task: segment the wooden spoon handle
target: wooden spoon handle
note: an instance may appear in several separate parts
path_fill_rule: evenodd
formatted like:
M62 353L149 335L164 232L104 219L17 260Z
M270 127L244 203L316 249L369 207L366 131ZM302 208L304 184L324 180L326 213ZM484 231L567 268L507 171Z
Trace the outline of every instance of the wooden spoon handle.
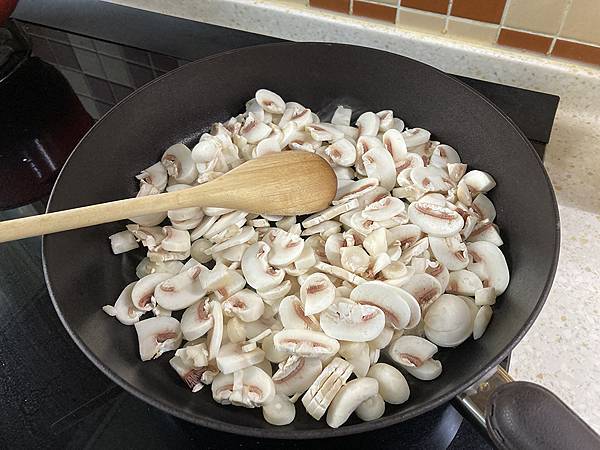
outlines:
M141 215L155 213L190 206L187 196L180 195L185 191L178 191L170 193L121 200L34 216L0 222L0 243L23 238L69 230L120 220Z

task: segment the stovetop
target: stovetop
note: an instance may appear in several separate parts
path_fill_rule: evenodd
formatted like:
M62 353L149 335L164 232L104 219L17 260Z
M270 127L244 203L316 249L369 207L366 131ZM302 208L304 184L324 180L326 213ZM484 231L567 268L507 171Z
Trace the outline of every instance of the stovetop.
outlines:
M41 266L40 238L33 238L0 245L0 376L3 381L0 385L0 447L118 448L169 448L195 445L204 448L300 448L310 445L326 448L352 448L487 449L491 446L450 404L410 421L379 431L333 440L303 442L263 440L236 436L192 425L149 406L115 385L90 363L70 339L55 313L46 289ZM150 80L192 60L230 49L278 41L272 38L145 12L102 2L81 2L75 9L71 0L58 0L42 3L22 0L15 16L31 41L33 54L62 73L91 117L97 120L120 100ZM507 113L523 130L541 156L548 140L557 104L557 97L464 78L460 79L481 92ZM42 213L45 207L43 200L20 208L0 212L0 220Z

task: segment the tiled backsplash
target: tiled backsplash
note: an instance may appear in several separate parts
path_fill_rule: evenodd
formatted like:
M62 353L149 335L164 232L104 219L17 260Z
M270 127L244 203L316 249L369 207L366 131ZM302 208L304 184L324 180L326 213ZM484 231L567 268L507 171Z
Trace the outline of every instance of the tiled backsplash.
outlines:
M600 0L269 0L274 2L293 4L302 7L319 8L394 25L400 28L412 29L432 34L443 34L455 38L490 45L508 46L554 57L566 58L600 66Z

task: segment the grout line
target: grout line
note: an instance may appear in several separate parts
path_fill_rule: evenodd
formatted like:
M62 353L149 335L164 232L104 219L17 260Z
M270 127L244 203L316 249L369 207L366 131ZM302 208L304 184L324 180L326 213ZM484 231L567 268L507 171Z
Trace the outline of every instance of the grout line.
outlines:
M572 5L572 0L568 0L563 11L559 28L554 35L551 43L547 52L549 56L553 51L557 41L564 27L569 12Z
M400 16L400 9L402 0L397 0L396 7L396 9L395 24L398 25Z
M444 22L444 26L442 30L442 34L447 34L448 30L448 27L454 0L449 0L445 18Z
M92 40L92 45L96 51L95 50L95 55L99 63L103 76L104 80L106 81L109 87L114 102L116 103L116 96L112 85L112 81L110 80L109 79L108 75L101 58L97 51L97 49L94 42Z
M495 41L497 42L500 36L500 35L502 28L507 28L505 27L505 23L508 13L509 9L511 5L511 0L506 0L506 1L501 18L500 22L498 25L498 27Z
M352 16L353 14L354 0L350 0L349 5L349 9L348 14Z

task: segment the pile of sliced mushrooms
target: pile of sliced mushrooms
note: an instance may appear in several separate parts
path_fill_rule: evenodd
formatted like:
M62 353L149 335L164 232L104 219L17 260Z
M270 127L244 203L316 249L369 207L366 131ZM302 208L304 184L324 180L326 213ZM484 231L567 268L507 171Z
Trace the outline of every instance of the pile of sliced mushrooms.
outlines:
M431 139L430 132L420 128L405 129L404 123L389 110L362 113L351 126L352 110L340 105L327 124L299 102L286 102L270 90L260 89L246 104L246 112L221 123L215 123L192 149L178 142L165 151L160 161L139 173L139 197L183 189L215 179L246 160L279 151L307 151L317 153L331 164L338 178L337 196L329 208L305 218L259 215L236 210L194 207L131 218L132 224L109 238L115 255L143 246L148 253L135 270L139 279L126 286L114 305L102 309L125 325L135 325L143 362L173 351L169 364L193 393L210 384L213 398L219 404L261 408L266 422L282 426L294 421L297 399L316 421L325 416L328 426L339 427L354 413L364 422L382 417L386 403L403 404L410 396L406 374L424 382L440 376L443 367L435 357L439 347L454 347L471 337L479 340L491 319L493 305L509 284L509 271L501 249L502 241L494 221L497 212L486 194L496 183L488 173L467 169L454 148Z

